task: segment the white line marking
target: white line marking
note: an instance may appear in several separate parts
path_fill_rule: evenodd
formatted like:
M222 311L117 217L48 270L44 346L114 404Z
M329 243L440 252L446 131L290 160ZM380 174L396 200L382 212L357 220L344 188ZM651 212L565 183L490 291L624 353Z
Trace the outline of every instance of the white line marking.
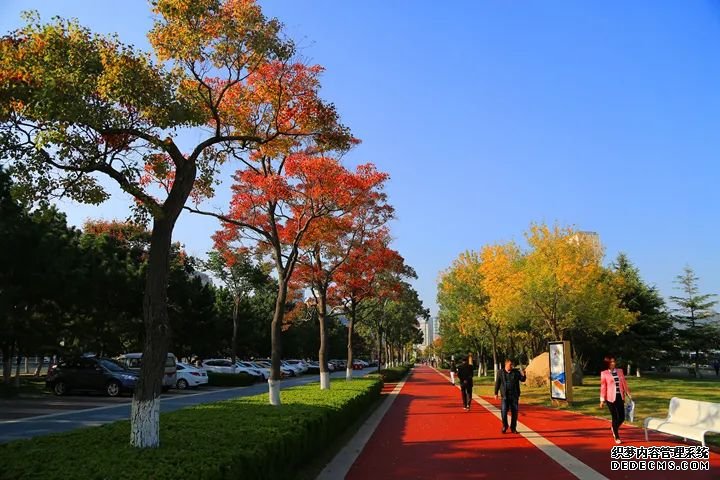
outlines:
M77 409L61 412L43 415L28 417L17 419L0 421L0 424L5 424L20 423L28 421L42 420L48 418L52 418L60 416L98 411L129 406L131 405L131 399L130 401L110 405L86 409ZM200 392L192 394L185 394L163 397L159 398L161 402L166 401L170 401L176 399L183 399L200 395L209 395L219 391L226 392L243 389L249 387L235 387L230 389L216 390L205 392Z
M49 414L9 420L4 420L0 421L0 425L4 424L23 423L21 422L40 420L65 415L98 411L127 406L131 405L131 399L126 402L119 402L113 405L104 406L86 409L77 409ZM161 402L194 397L200 395L210 395L219 392L232 392L238 390L246 389L262 384L255 384L248 386L228 388L218 388L210 391L206 391L190 394L178 394L159 398ZM297 386L301 386L314 381L305 382L299 381L285 387L290 388ZM371 372L362 370L363 374L359 379ZM297 377L297 380L309 379L309 377ZM340 376L332 378L341 378ZM112 422L117 420L109 420ZM264 393L261 390L260 394ZM214 400L217 401L224 401L222 400Z
M531 443L557 463L581 480L610 480L606 477L539 434L522 423L518 421L518 433L524 437ZM473 392L473 399L483 407L499 419L502 420L501 411L478 395ZM438 374L450 381L450 378L438 370L433 368ZM459 389L461 386L455 386Z
M412 373L410 373L402 381L397 384L393 390L383 402L360 428L350 441L339 451L333 459L322 471L315 480L336 480L345 477L368 442L389 409L399 394L405 383Z

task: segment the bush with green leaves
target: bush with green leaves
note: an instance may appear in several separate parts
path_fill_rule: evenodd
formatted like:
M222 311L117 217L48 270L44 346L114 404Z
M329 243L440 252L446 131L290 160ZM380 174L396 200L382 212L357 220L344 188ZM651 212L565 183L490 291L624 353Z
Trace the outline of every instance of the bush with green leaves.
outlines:
M404 378L408 373L411 367L410 365L401 366L393 367L381 370L380 374L384 382L398 382Z
M273 407L267 403L267 394L196 406L161 415L161 446L156 449L137 450L129 445L130 426L128 421L0 445L0 477L4 480L126 479L130 478L160 480L195 479L292 479L300 467L313 458L359 418L380 396L382 382L377 378L361 378L348 382L343 379L333 380L331 390L319 390L317 383L282 390L282 407Z

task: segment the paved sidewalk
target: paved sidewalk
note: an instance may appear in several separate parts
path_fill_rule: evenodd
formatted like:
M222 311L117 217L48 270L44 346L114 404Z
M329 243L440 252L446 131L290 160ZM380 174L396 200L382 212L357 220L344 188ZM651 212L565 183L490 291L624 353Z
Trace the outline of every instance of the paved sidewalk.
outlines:
M501 422L496 411L499 404L493 399L477 397L469 413L463 410L458 387L453 387L439 372L427 367L417 367L413 372L383 419L346 475L346 479L509 479L644 479L720 479L720 455L711 453L711 470L699 472L620 472L610 470L610 448L614 446L609 431L609 422L600 419L547 408L521 405L519 434L501 434ZM623 427L625 445L681 445L669 438L655 434L646 444L641 429Z

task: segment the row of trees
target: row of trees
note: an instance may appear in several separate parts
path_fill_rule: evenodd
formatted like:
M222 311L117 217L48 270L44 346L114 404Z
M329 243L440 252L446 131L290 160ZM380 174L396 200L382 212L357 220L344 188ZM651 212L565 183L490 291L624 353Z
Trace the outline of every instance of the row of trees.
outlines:
M26 15L26 25L0 39L0 157L8 161L21 199L43 203L57 194L90 204L101 204L110 194L101 178L114 182L134 199L134 217L151 224L144 268L143 307L143 363L141 377L133 399L131 419L131 444L142 448L159 446L159 399L164 360L172 339L168 285L172 272L174 226L183 211L216 217L222 225L215 238L218 257L231 269L240 255L249 255L261 265L269 265L276 286L270 332L272 371L269 383L270 403L279 405L281 341L287 307L305 288L311 292L319 329L321 367L328 352L327 325L334 312L344 310L354 323L359 319L356 302L365 303L363 291L374 291L380 303L398 301L407 272L402 262L380 263L360 276L363 285L354 286L342 281L341 269L355 257L360 263L372 245L388 250L389 238L384 225L393 214L381 189L387 176L368 164L350 170L341 164L342 155L359 142L341 122L335 107L319 96L321 66L304 64L297 57L294 43L283 35L280 21L266 18L253 0L159 0L152 2L155 23L148 35L154 57L121 42L116 36L97 35L74 21L59 19L43 24L36 13ZM203 209L203 201L214 195L222 166L231 163L237 170L233 178L232 201L224 213ZM240 332L238 290L233 295L235 353ZM181 132L191 130L198 143L183 149L176 140ZM382 326L377 338L388 340L391 330ZM327 371L322 372L322 386L328 388Z
M4 269L0 276L0 327L4 382L10 383L11 360L23 356L68 355L92 352L106 357L141 349L143 343L142 312L142 294L150 232L136 224L123 222L89 221L79 230L68 226L64 215L53 207L29 210L12 198L10 177L0 169L0 228L8 234L1 237ZM219 356L268 357L271 349L268 320L273 315L277 283L263 266L242 254L229 265L219 251L211 251L205 261L187 255L179 243L173 245L168 293L170 330L169 349L181 358L196 355L205 358ZM285 357L315 358L319 348L319 330L316 317L312 319L301 296L287 303L285 309L291 313L283 331ZM342 359L347 352L345 343L351 340L362 357L374 356L378 330L371 324L357 332L350 323L347 328L334 316L328 319L327 331L328 355ZM356 317L371 318L370 312L359 308L371 299L369 295L355 296ZM400 334L387 336L383 344L402 344L404 337ZM203 272L220 280L218 287L209 282ZM401 323L389 315L385 320L399 329ZM391 358L383 350L381 358ZM373 263L368 261L364 266L369 269Z
M477 252L472 251L461 254L441 276L438 289L443 344L434 347L447 352L474 351L483 359L490 357L496 366L501 354L523 358L527 361L546 349L547 342L553 340L572 340L576 381L581 381L582 370L597 371L603 357L610 351L635 366L666 362L688 350L695 352L695 361L699 362L700 352L717 347L720 341L718 326L702 321L712 315L713 296L699 294L695 274L688 268L678 279L683 295L671 298L678 308L670 312L658 291L643 281L638 270L623 253L609 266L602 266L603 250L596 234L560 227L534 224L526 234L527 248L522 248L514 242L486 246Z

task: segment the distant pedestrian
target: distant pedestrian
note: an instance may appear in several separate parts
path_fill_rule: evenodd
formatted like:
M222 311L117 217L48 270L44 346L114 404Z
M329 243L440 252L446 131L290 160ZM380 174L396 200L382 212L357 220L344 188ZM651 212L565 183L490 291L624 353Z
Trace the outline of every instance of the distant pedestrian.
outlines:
M462 401L463 401L463 407L466 411L470 409L472 400L473 384L473 366L469 364L467 358L463 358L461 365L457 369L458 377L460 381Z
M612 356L606 356L604 359L606 370L601 372L600 401L600 408L603 408L606 402L610 411L612 419L612 432L616 444L622 443L619 436L619 428L625 420L625 407L624 402L626 395L630 394L622 369L616 368L616 359Z
M716 359L714 360L713 366L716 373L716 376L720 376L720 360Z
M520 389L520 382L526 382L526 377L523 370L514 369L512 360L506 358L505 363L505 368L501 370L497 376L494 389L495 398L497 399L499 391L502 398L501 405L502 429L502 433L506 433L508 428L507 415L509 409L511 416L510 428L512 433L517 433L517 422L519 405Z
M451 357L450 366L450 374L451 382L454 386L455 384L455 375L457 372L457 367L454 356Z

